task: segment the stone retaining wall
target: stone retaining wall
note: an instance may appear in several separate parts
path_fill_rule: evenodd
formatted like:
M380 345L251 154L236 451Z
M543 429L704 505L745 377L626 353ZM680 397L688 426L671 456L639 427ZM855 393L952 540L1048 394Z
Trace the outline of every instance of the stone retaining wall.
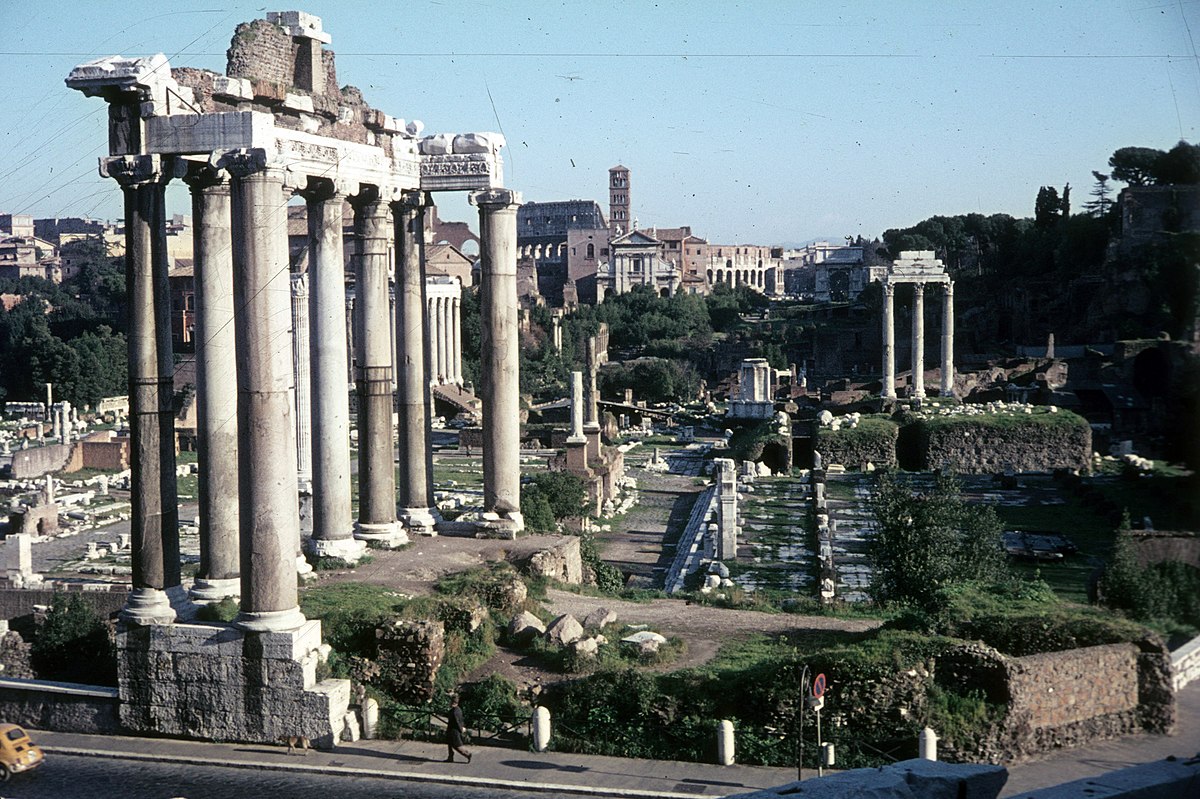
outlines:
M1092 451L1091 428L1080 418L1077 424L1060 423L1050 424L1032 418L1027 424L1016 420L1003 424L991 424L970 419L934 424L917 421L916 426L921 470L951 469L960 474L994 474L1006 472L1051 472L1061 469L1086 471L1090 468Z
M34 680L0 679L0 717L5 721L36 729L91 734L117 734L121 732L119 713L118 689L77 684Z
M445 631L442 621L412 620L397 620L376 630L378 653L376 660L381 671L382 679L401 702L414 705L423 704L433 698L436 677L445 655Z
M51 472L56 472L62 469L69 461L72 447L59 444L53 444L40 447L32 447L26 450L16 450L12 453L11 468L11 478L19 480L32 479Z

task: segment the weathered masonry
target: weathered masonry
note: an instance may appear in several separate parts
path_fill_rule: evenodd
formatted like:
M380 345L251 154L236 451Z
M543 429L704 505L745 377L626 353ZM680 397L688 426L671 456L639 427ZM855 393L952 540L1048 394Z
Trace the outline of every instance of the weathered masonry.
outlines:
M348 684L314 679L321 627L299 611L296 575L300 541L297 464L311 463L313 552L351 558L371 539L392 543L435 530L429 451L430 351L424 312L427 304L422 229L431 191L468 191L480 214L482 246L483 392L485 463L484 534L513 535L520 528L515 215L521 196L503 187L500 136L488 133L421 135L422 124L394 118L366 105L356 88L338 89L334 60L320 18L291 10L238 26L229 50L226 74L170 66L164 55L135 59L109 57L77 66L66 84L109 103L109 154L99 168L123 188L126 212L134 586L122 614L120 679L123 723L134 730L209 738L260 741L301 734L324 742L336 739L348 700ZM198 431L201 471L201 571L189 597L181 585L171 404L172 360L165 240L165 185L183 179L191 189L196 236ZM360 501L357 521L351 520L347 344L342 242L343 201L353 208L357 309L354 336L358 408ZM294 294L298 302L307 294L307 359L293 353L293 282L289 271L286 204L294 194L307 202L309 226L307 278ZM194 604L239 595L241 612L231 628L186 624ZM393 473L393 390L399 413L399 479ZM395 250L395 316L389 310L389 242Z

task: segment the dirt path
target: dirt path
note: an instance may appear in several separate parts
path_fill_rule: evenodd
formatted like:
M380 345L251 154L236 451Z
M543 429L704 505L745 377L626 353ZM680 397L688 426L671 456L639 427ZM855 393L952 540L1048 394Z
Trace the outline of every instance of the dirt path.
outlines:
M778 635L784 633L823 630L862 632L874 629L880 625L879 621L860 619L837 619L828 617L727 609L692 604L681 600L657 599L646 602L633 602L610 598L587 596L558 589L549 589L547 606L556 614L569 613L579 620L597 608L606 608L617 614L619 624L645 624L655 631L667 636L677 636L687 643L687 654L669 666L674 669L701 665L712 659L722 644L761 633Z

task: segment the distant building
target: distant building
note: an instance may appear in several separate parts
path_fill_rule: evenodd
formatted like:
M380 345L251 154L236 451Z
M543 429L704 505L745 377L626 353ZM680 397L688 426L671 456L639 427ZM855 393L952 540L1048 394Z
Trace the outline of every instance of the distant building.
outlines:
M61 278L56 248L50 243L30 235L28 236L10 236L0 240L0 278L18 279L24 277L35 277L60 282ZM27 226L21 225L17 229L25 230ZM31 223L27 228L33 228Z
M610 241L610 258L608 263L601 265L601 270L597 275L598 302L608 297L626 293L636 286L643 285L650 286L661 296L669 296L678 292L682 283L680 266L662 257L662 242L642 231L634 230Z
M564 285L570 279L578 286L581 281L594 277L600 256L598 251L608 248L608 232L603 213L597 202L589 200L570 200L542 203L533 202L520 206L517 213L517 239L518 259L532 259L538 279L538 293L555 306L562 306Z
M681 268L681 292L691 294L706 294L710 291L707 278L708 252L708 241L692 234L691 226L683 226L675 228L649 228L647 233L662 242L663 248L661 255L664 259L673 262Z
M609 169L609 227L614 238L630 231L633 219L631 201L630 170L622 165L617 165Z
M53 243L59 247L63 247L71 242L89 238L98 239L103 239L105 231L116 227L106 222L89 218L69 217L65 218L51 218L37 219L33 221L36 236Z
M34 238L37 234L32 216L21 214L0 214L0 237Z
M1124 252L1151 241L1163 239L1174 233L1191 233L1200 232L1200 185L1156 185L1152 186L1130 186L1122 190L1118 198L1121 226L1119 246Z
M783 286L778 272L782 263L782 249L764 246L740 244L730 245L709 244L706 276L710 287L718 283L724 283L730 286L744 285L768 295L782 294Z
M194 261L190 259L176 259L169 268L168 277L171 301L171 327L173 344L176 348L187 351L194 350L195 314Z
M428 277L437 276L457 277L461 286L472 286L472 267L474 259L468 257L452 244L427 244L425 248L426 268Z

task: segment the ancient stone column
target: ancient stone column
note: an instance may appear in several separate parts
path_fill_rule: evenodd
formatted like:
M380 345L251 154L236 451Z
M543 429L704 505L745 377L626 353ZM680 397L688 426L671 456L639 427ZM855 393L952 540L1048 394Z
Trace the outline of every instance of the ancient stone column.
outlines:
M429 365L432 343L426 332L426 310L427 304L424 256L424 213L429 202L428 195L412 190L403 194L398 202L393 203L396 264L397 304L395 321L398 343L397 382L399 461L397 490L400 516L406 530L414 534L432 535L437 521L432 511L432 459L430 423L430 382Z
M331 181L312 182L306 195L309 236L310 315L310 355L312 374L311 413L312 419L312 537L305 542L310 552L317 557L328 556L356 562L365 551L366 545L353 537L351 466L349 447L349 405L347 388L349 308L345 290L343 248L343 204L344 196Z
M914 283L913 319L912 324L912 345L913 349L912 362L912 396L916 398L925 398L924 376L924 283Z
M599 422L599 398L597 382L598 365L597 336L589 336L586 341L585 352L584 409L584 432L588 442L588 457L590 461L599 459L601 454L601 426Z
M460 282L458 286L459 295L452 300L451 317L451 340L452 382L459 386L463 385L461 338L461 295L462 287Z
M200 567L190 593L194 600L212 602L241 594L239 533L237 396L230 188L226 172L196 163L185 178L191 189L194 226L194 289L197 308L196 319L197 442L199 469Z
M120 617L125 621L143 625L172 623L178 615L175 606L186 602L180 583L180 573L175 464L170 297L167 275L164 189L169 176L159 155L133 155L108 158L101 161L101 174L116 179L123 188L125 206L127 303L129 316L128 361L131 484L132 590Z
M942 313L943 317L941 347L941 383L940 390L942 396L953 396L954 389L953 339L954 335L953 300L953 282L946 282L944 291Z
M481 267L481 372L483 417L484 526L501 535L514 535L524 526L520 511L520 469L519 366L516 273L516 212L521 200L518 193L505 189L474 192L469 198L480 210Z
M436 300L437 316L436 334L437 358L438 366L436 371L437 383L442 384L448 383L448 298L442 296Z
M291 295L293 362L295 385L297 460L297 473L300 493L311 492L312 466L311 437L310 333L309 326L309 279L307 273L291 274Z
M571 419L571 432L567 443L586 443L584 432L584 419L583 377L581 371L572 371L570 419Z
M895 383L894 321L894 284L884 282L883 320L882 324L883 338L883 376L882 397L887 398L896 398Z
M380 198L378 189L368 188L351 200L355 215L355 236L357 240L356 325L359 338L357 352L359 514L355 536L364 540L395 541L397 532L392 424L393 386L391 354L392 326L389 314L388 281L388 239L391 233L391 222L388 204Z
M240 534L242 591L241 610L235 624L248 631L287 631L299 628L305 620L298 607L296 554L300 547L295 435L291 296L283 170L268 163L268 154L261 150L229 152L221 161L231 174L238 401Z

